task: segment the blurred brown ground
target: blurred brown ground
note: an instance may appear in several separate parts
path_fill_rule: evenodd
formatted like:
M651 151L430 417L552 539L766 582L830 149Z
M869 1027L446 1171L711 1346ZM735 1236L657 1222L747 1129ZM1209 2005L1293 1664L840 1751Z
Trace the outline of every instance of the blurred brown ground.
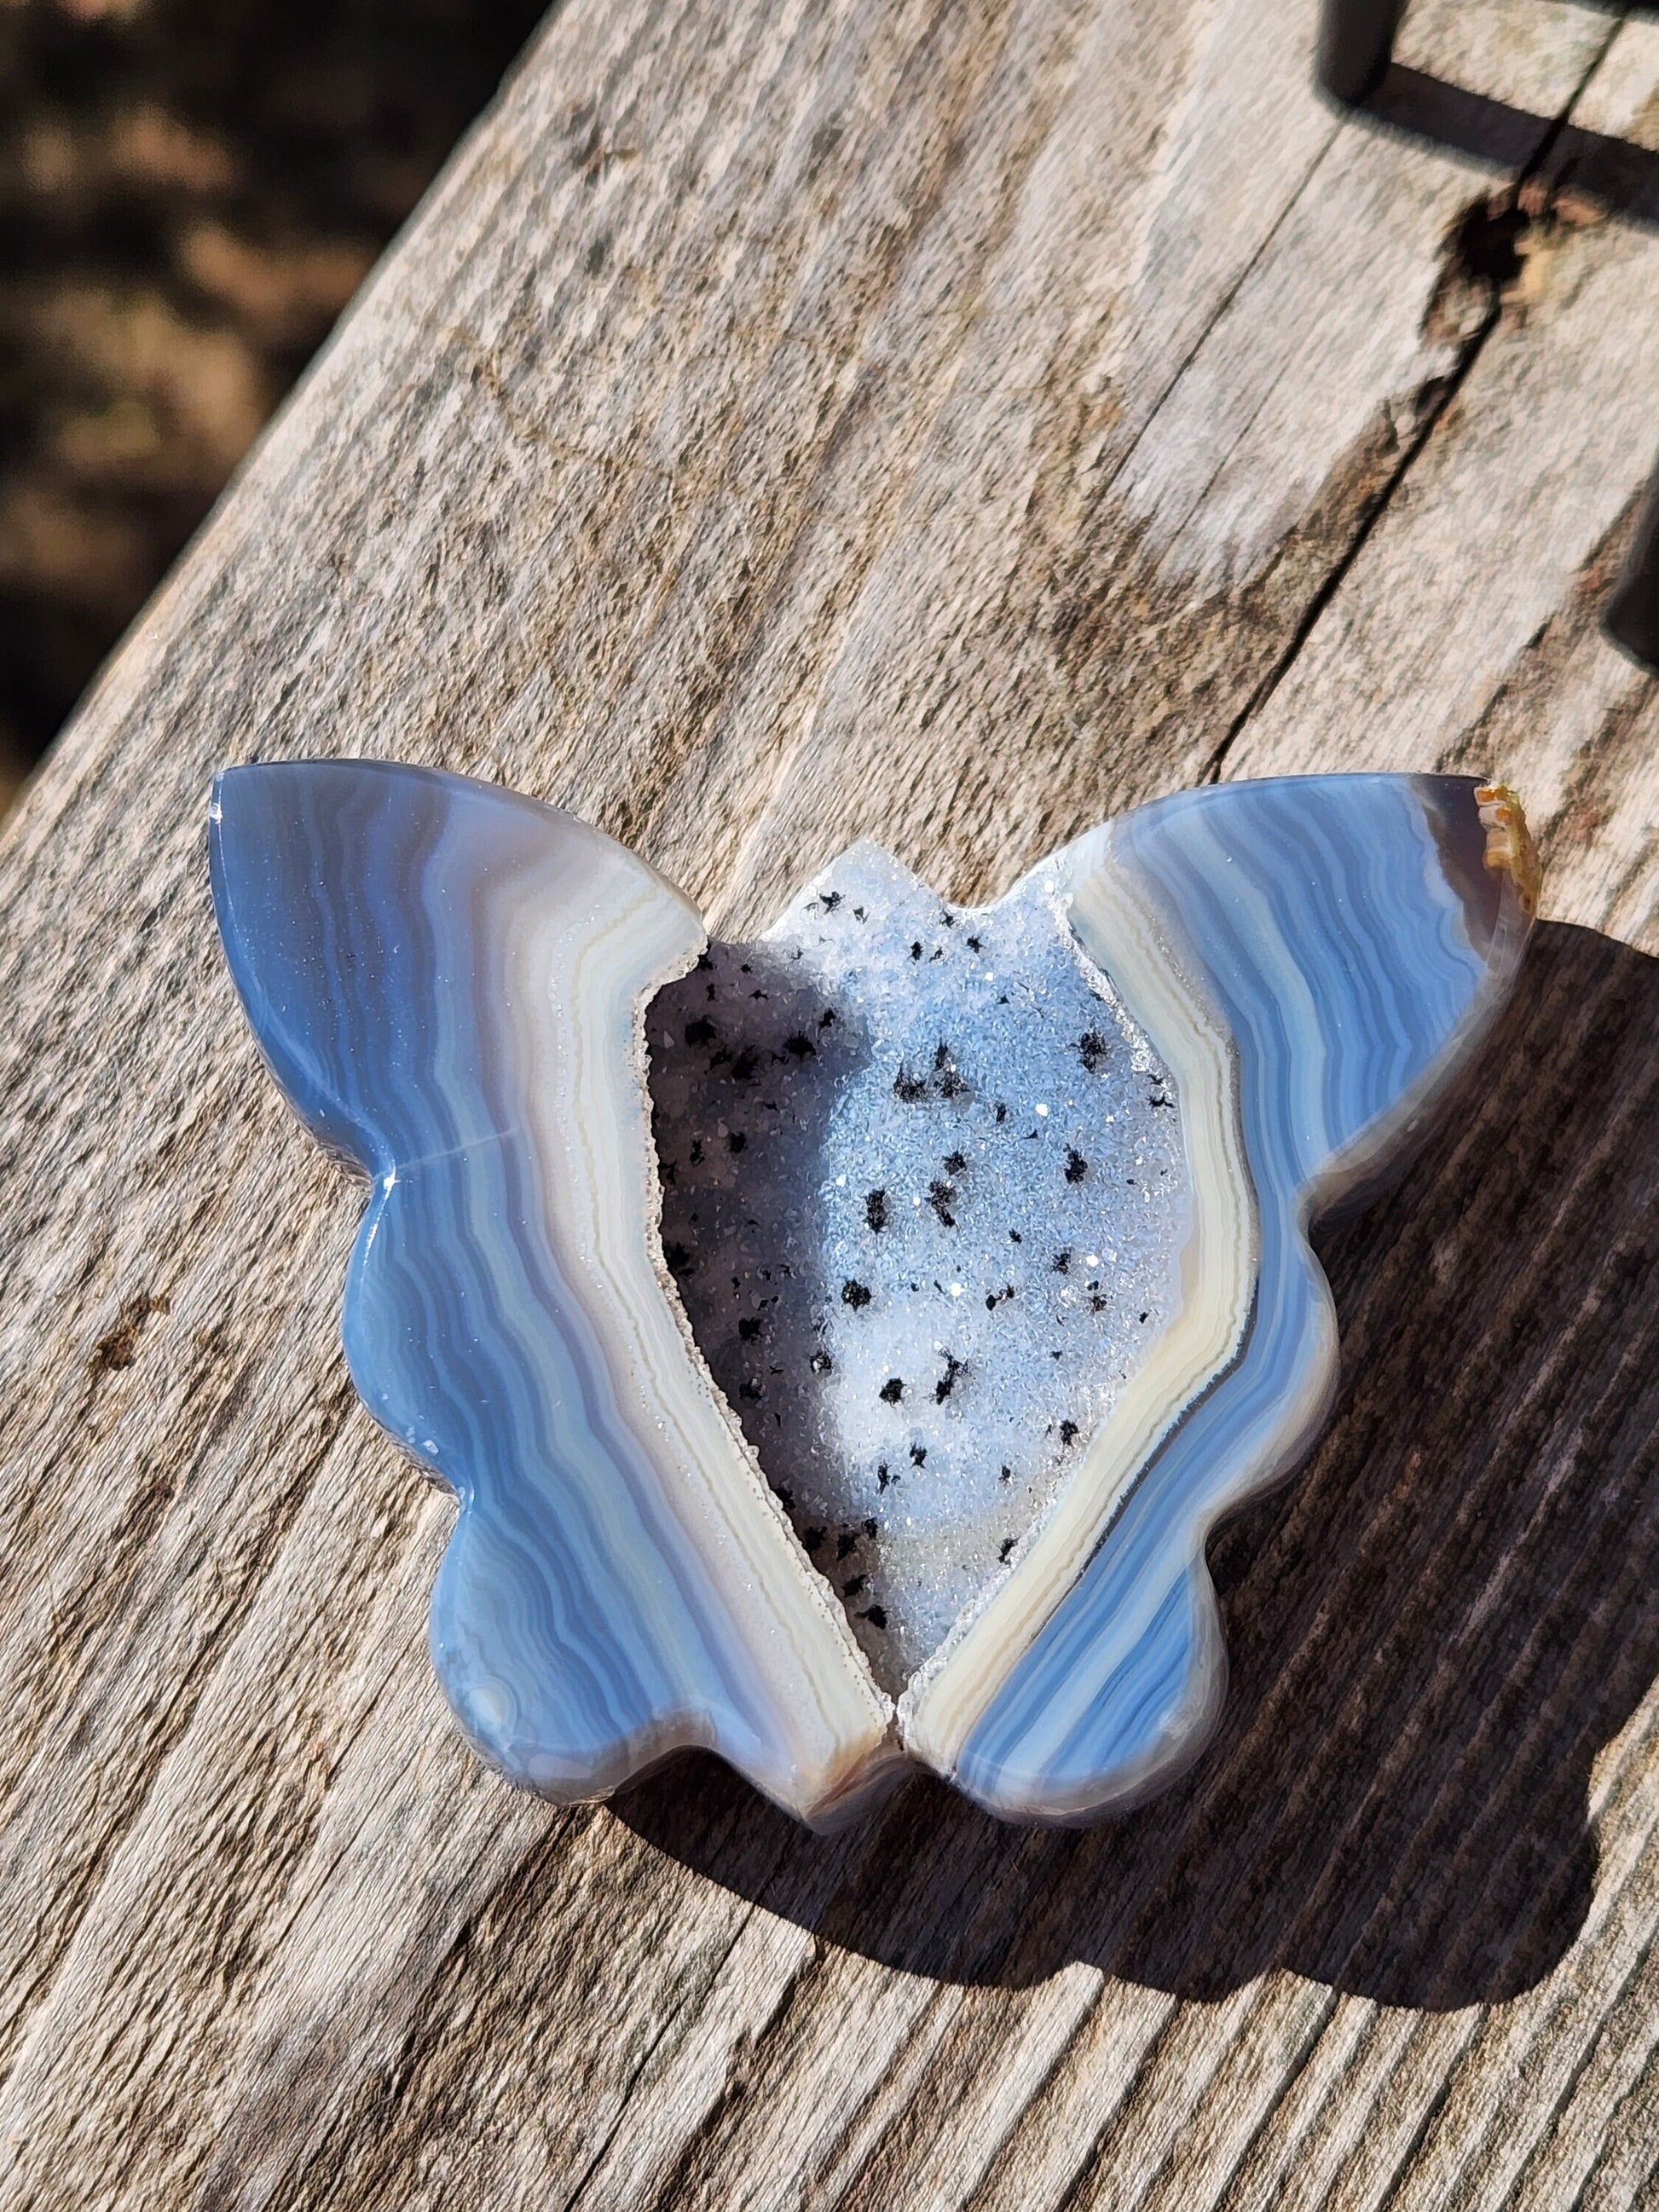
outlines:
M8 799L221 489L228 474L544 12L544 0L0 0L0 806Z

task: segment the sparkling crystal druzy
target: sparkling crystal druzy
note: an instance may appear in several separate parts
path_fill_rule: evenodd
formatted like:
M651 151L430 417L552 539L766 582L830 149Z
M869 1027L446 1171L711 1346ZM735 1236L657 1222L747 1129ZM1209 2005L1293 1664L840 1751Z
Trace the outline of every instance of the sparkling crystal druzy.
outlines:
M833 1824L921 1763L1005 1818L1081 1821L1126 1808L1173 1777L1200 1748L1219 1708L1225 1662L1203 1548L1216 1518L1291 1468L1319 1428L1336 1370L1334 1319L1306 1225L1398 1156L1511 984L1528 933L1536 865L1512 796L1454 778L1328 777L1205 787L1138 810L1051 855L991 908L952 908L873 846L845 853L761 939L712 946L691 903L626 849L571 817L494 787L415 769L345 761L234 769L218 781L210 840L215 900L229 964L266 1060L297 1113L373 1185L346 1285L344 1348L368 1408L459 1500L431 1609L434 1658L463 1728L501 1771L562 1801L600 1796L678 1748L710 1747L801 1818Z

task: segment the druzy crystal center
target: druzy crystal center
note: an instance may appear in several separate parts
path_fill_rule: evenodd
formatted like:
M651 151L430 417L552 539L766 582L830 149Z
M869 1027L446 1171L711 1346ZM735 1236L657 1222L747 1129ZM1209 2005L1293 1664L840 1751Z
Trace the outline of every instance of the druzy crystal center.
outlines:
M989 909L951 908L877 848L848 852L757 942L711 945L695 970L655 998L646 1019L654 1128L663 1184L663 1248L700 1346L808 1553L840 1595L878 1681L896 1694L1003 1574L1179 1304L1178 1265L1192 1204L1174 1086L1151 1046L1075 943L1054 880L1041 870Z

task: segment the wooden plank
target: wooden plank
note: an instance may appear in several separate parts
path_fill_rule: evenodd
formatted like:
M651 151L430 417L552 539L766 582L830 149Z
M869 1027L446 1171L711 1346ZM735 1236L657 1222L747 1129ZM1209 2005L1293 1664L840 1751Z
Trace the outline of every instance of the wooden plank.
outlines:
M3 2201L40 2206L854 2206L1634 2202L1650 2178L1656 1818L1655 1097L1651 689L1595 640L1594 601L1650 456L1655 286L1639 163L1608 221L1537 217L1522 291L1499 318L1468 253L1468 209L1536 154L1568 185L1651 129L1653 27L1563 4L1413 9L1389 122L1337 119L1311 97L1302 0L742 8L574 0L551 23L69 734L3 839L6 1445L0 1668L15 1724L0 1752ZM351 1401L334 1328L356 1200L284 1121L238 1024L207 925L201 840L207 776L225 758L353 750L501 774L625 835L731 921L753 921L857 830L874 830L945 889L984 891L1102 811L1211 771L1496 759L1542 795L1558 916L1463 1115L1377 1214L1326 1239L1353 1381L1313 1467L1217 1542L1236 1680L1222 1739L1186 1784L1129 1822L1081 1838L1002 1831L921 1784L866 1830L813 1840L706 1762L668 1772L615 1808L556 1816L486 1778L453 1741L422 1652L423 1597L449 1521ZM1435 117L1492 125L1486 156L1433 143Z
M1625 26L1590 82L1546 169L1564 204L1545 204L1522 239L1523 271L1477 365L1279 685L1227 757L1227 773L1261 775L1294 761L1297 767L1490 760L1524 786L1551 854L1548 912L1650 946L1656 925L1652 684L1598 638L1595 615L1621 556L1659 424L1659 292L1654 284L1659 208L1659 25L1638 18ZM1610 139L1645 157L1616 162L1598 142ZM1591 194L1626 186L1611 205Z

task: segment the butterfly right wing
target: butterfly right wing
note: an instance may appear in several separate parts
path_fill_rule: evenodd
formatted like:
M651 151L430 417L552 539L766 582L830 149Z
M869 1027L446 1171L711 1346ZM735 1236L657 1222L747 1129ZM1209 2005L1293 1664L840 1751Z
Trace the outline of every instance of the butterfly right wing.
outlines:
M1156 963L1231 1042L1242 1167L1255 1205L1254 1279L1237 1351L1189 1401L1127 1485L1102 1496L1100 1522L1079 1554L1073 1579L1022 1649L1006 1650L991 1692L945 1711L951 1686L942 1676L921 1717L927 1752L961 1789L1006 1818L1073 1822L1124 1810L1166 1784L1202 1749L1221 1707L1226 1659L1204 1547L1217 1517L1291 1471L1319 1431L1335 1383L1336 1330L1329 1290L1305 1234L1315 1212L1372 1184L1409 1141L1509 991L1529 930L1533 864L1518 807L1462 778L1375 775L1298 778L1200 787L1122 816L1069 848L1074 929L1097 964L1123 983L1126 914L1157 947Z

